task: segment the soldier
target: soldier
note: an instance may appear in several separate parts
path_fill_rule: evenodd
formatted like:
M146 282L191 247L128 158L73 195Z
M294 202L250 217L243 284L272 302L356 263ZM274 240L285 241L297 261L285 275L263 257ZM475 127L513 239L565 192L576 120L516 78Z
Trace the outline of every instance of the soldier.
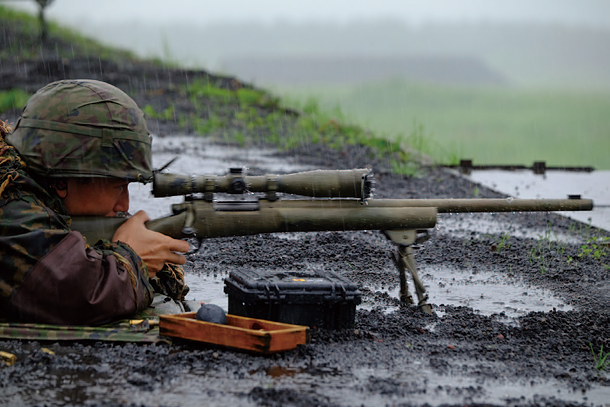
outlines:
M141 111L130 97L114 86L94 80L63 80L46 85L30 98L12 133L6 127L0 139L0 316L13 321L58 324L91 325L129 317L151 305L154 290L179 300L184 299L187 289L179 264L185 264L186 258L177 252L188 252L189 244L146 229L144 225L148 218L145 212L140 211L126 221L116 232L111 241L88 242L80 233L70 229L71 215L114 216L129 209L128 183L133 182L147 183L152 180L151 157L151 138Z

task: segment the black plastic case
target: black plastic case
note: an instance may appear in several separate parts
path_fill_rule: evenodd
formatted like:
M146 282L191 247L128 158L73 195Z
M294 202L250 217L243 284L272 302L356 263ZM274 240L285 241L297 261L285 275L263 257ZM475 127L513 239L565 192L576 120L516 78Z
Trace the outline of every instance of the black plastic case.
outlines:
M229 296L229 313L236 315L319 328L331 329L352 328L354 324L356 305L361 304L361 294L356 285L344 278L330 272L309 271L266 272L244 269L232 272L225 280L224 292Z

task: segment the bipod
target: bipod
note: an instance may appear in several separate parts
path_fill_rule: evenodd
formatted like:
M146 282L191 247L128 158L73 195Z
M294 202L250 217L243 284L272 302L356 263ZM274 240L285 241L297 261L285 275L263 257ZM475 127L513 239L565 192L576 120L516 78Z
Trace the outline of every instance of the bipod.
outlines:
M402 303L409 304L414 304L414 301L408 289L408 283L406 274L406 270L409 270L413 281L418 301L417 306L424 312L428 314L432 314L432 310L431 305L427 303L428 299L428 295L425 288L418 275L414 257L413 250L419 244L431 238L427 230L385 230L383 232L387 238L393 242L397 247L397 252L392 255L393 261L399 272L400 286L400 299Z

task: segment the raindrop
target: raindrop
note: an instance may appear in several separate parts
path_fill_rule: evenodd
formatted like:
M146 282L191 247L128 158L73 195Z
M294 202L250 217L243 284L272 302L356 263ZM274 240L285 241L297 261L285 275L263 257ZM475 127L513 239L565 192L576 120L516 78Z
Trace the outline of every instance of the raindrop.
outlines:
M443 222L443 220L442 219L438 219L437 222L436 226L436 230L441 230Z

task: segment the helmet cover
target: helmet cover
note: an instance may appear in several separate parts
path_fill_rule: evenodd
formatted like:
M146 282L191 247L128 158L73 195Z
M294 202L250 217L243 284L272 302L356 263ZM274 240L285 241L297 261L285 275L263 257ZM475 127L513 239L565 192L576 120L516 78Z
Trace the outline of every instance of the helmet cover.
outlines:
M7 141L17 149L30 170L47 177L76 177L80 178L99 177L117 178L146 183L152 179L151 153L151 138L142 112L131 98L121 90L109 84L94 80L63 80L48 84L35 93L28 101L12 133L7 137Z

